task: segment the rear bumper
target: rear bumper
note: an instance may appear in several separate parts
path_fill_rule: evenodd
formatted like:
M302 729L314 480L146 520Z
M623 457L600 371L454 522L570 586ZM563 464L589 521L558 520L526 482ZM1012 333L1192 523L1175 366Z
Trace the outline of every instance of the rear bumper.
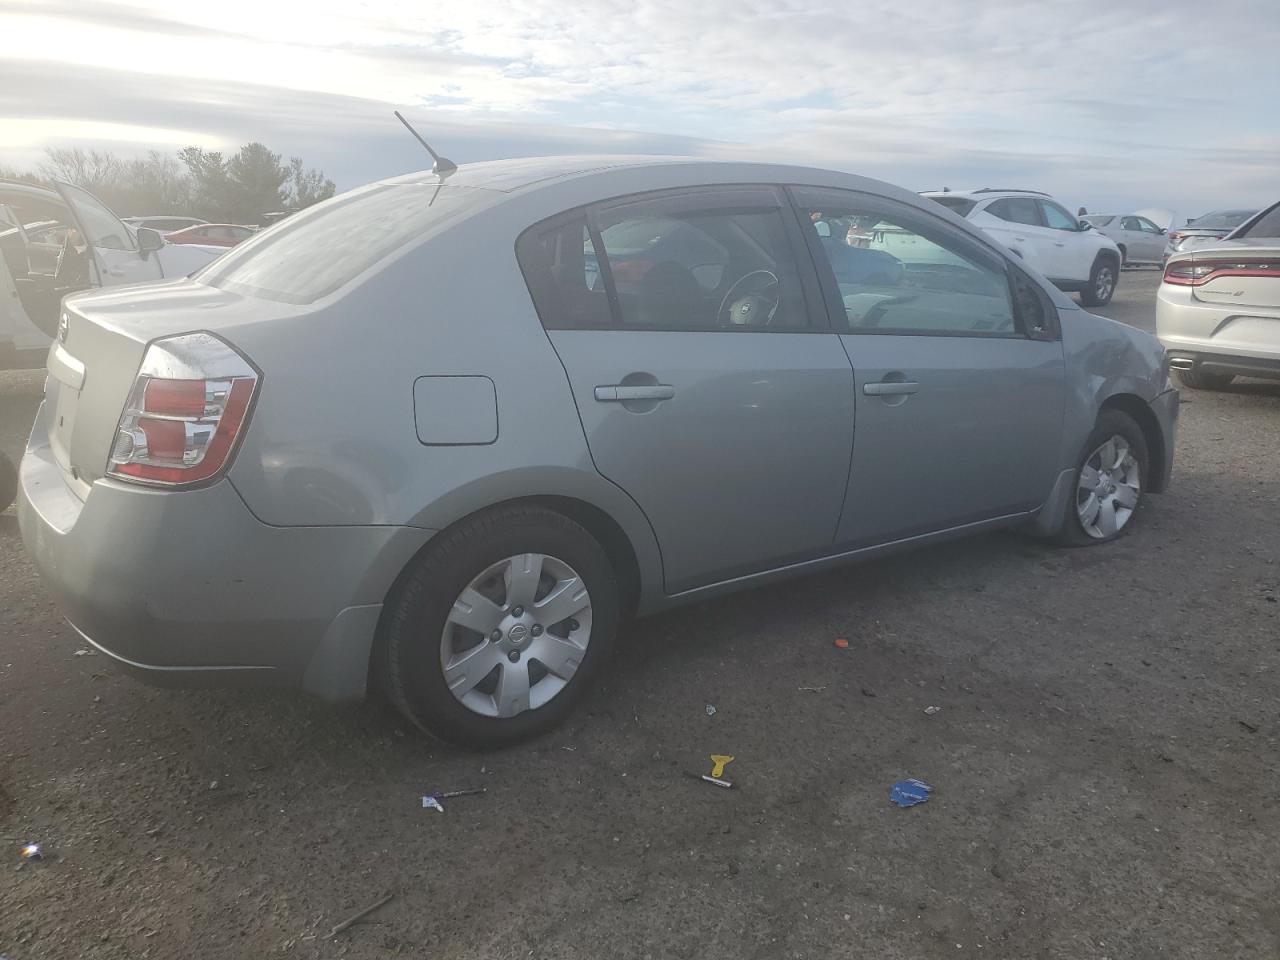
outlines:
M1259 307L1207 302L1196 299L1191 289L1162 284L1157 295L1157 334L1174 368L1186 368L1184 361L1212 372L1274 378L1280 376L1280 308Z
M194 491L162 491L106 480L95 481L83 502L71 491L49 449L42 408L20 469L18 516L24 542L61 611L87 640L128 670L152 682L170 685L262 684L301 687L334 700L363 696L372 641L383 598L399 573L432 532L407 527L271 527L254 517L227 479Z

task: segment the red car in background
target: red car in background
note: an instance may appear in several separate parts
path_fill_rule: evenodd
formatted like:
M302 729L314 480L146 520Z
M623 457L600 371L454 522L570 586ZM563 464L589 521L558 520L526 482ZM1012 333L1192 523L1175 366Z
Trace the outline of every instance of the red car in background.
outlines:
M231 247L236 245L251 236L256 231L252 227L230 224L201 224L163 235L165 241L172 244L194 244Z

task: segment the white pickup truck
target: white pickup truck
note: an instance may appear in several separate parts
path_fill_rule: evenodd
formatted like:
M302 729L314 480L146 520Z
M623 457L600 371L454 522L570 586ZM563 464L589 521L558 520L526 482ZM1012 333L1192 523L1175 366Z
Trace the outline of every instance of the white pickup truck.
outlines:
M126 226L101 200L79 187L58 182L53 188L11 180L0 180L0 370L42 366L57 328L61 300L66 294L94 287L152 282L185 276L227 251L221 247L167 244L156 230ZM60 249L46 250L50 224L65 226ZM27 224L44 232L39 236L28 235Z

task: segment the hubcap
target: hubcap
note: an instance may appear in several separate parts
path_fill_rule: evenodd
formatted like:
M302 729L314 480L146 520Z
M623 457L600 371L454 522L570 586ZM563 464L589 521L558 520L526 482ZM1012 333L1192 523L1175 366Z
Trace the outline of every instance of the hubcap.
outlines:
M471 711L485 716L507 718L545 705L569 683L582 661L591 636L591 599L582 578L564 561L542 554L520 554L495 563L475 577L455 600L441 636L440 661L445 680L454 697Z
M1099 272L1097 279L1095 291L1099 299L1105 299L1110 296L1114 283L1114 278L1111 269L1104 267Z
M1130 519L1138 503L1141 492L1140 467L1124 437L1115 434L1092 452L1081 468L1077 489L1077 513L1082 527L1087 534L1096 539L1104 539L1118 533Z

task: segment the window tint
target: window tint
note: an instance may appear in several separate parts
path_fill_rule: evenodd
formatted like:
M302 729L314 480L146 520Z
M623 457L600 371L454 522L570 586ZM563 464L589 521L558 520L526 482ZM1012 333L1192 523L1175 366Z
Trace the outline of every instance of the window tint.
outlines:
M428 231L492 202L498 194L486 190L423 184L381 184L355 191L298 212L232 249L194 276L203 283L248 295L292 303L308 303L327 295Z
M1041 200L1039 203L1044 216L1046 225L1053 229L1074 231L1078 231L1078 219L1070 214L1067 210L1052 202Z
M772 195L761 190L730 188L662 197L599 207L595 214L621 323L625 327L674 330L761 329L796 329L808 324L799 275L780 208L771 204Z
M1270 209L1245 231L1240 236L1274 238L1280 238L1280 203Z
M798 193L803 212L814 225L814 243L830 266L851 332L939 334L1013 334L1016 330L1009 281L1001 263L945 229L909 212L887 215L867 207L860 198L836 199L840 195Z
M933 196L929 198L955 212L960 216L965 217L975 207L976 201L962 197L948 196Z
M517 257L541 322L549 329L599 328L611 326L613 321L597 254L582 213L567 219L560 218L549 225L538 225L522 233L517 243Z
M1039 226L1041 222L1035 201L1029 198L1004 198L993 202L986 208L986 212L1006 221Z

